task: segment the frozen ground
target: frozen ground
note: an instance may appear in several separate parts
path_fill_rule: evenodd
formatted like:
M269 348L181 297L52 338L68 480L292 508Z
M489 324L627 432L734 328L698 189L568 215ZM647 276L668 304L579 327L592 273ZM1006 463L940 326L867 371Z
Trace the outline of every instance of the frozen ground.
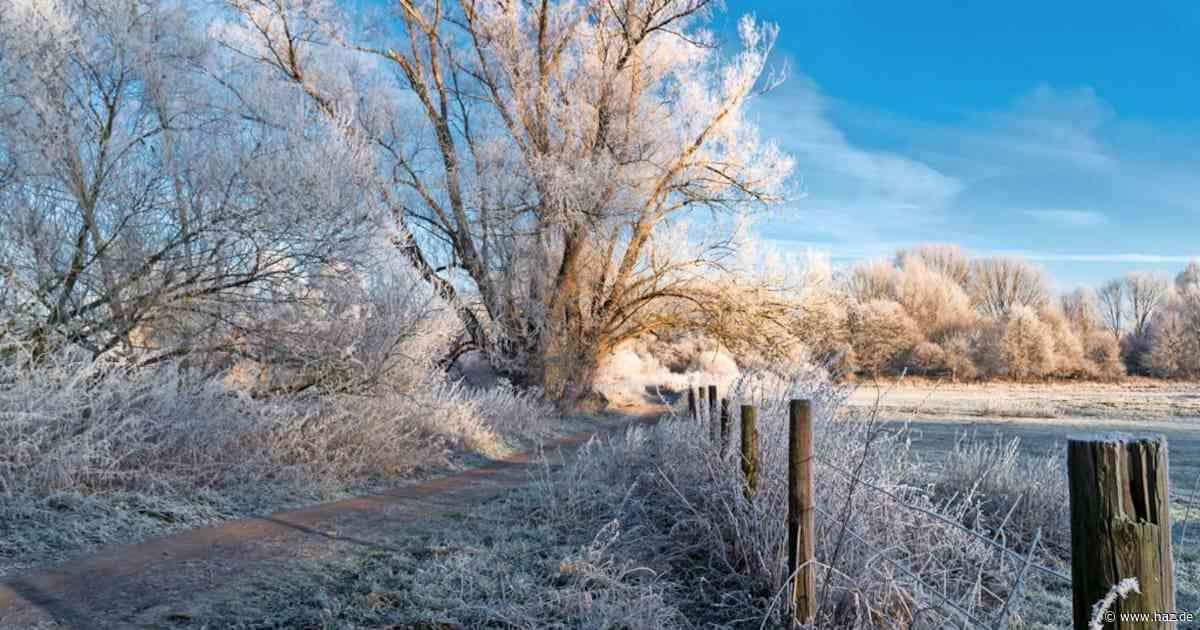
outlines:
M956 439L983 440L1021 438L1021 450L1030 454L1062 453L1067 437L1097 433L1160 434L1168 439L1172 493L1177 501L1193 495L1200 477L1200 384L1141 380L1122 383L976 384L942 384L919 382L900 384L861 384L851 398L851 405L869 407L878 404L881 417L896 424L909 422L914 448L926 460L936 460L952 448Z
M1171 423L1200 423L1200 383L1158 381L1146 379L1135 379L1120 383L1075 383L1065 382L1038 384L997 383L977 384L949 384L926 381L907 381L899 385L889 382L860 384L851 399L851 404L863 406L879 405L883 416L913 418L1011 418L1128 421L1167 421Z

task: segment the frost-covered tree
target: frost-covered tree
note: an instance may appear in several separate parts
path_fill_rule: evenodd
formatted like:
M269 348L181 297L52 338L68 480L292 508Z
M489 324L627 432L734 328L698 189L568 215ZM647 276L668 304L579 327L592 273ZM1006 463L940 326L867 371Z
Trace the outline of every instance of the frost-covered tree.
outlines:
M918 246L899 250L895 256L896 266L903 268L909 260L919 260L928 268L940 273L960 286L964 290L968 288L971 275L971 265L969 256L958 246L947 244L923 244Z
M940 342L939 346L943 352L943 361L952 378L956 382L961 379L968 380L975 378L980 374L973 359L974 349L971 335L966 332L957 332L948 336Z
M1060 296L1059 304L1062 312L1070 324L1081 337L1085 337L1100 328L1096 304L1095 293L1090 289L1081 287Z
M1182 294L1200 290L1200 261L1191 260L1185 268L1176 275L1174 282L1175 288L1177 293Z
M1087 374L1089 370L1086 364L1084 344L1080 335L1064 313L1056 305L1048 305L1038 312L1038 317L1047 329L1052 340L1052 374L1059 377L1072 378Z
M1129 309L1133 334L1140 337L1147 333L1152 317L1167 299L1171 284L1167 277L1159 274L1144 272L1133 272L1125 276L1124 281L1128 298Z
M909 366L919 373L927 375L940 372L946 368L946 358L945 351L938 345L928 341L924 341L914 346L910 353Z
M1192 376L1200 372L1200 342L1190 333L1188 323L1177 299L1168 304L1155 315L1150 328L1151 334L1148 354L1146 360L1147 366L1152 374L1164 377L1175 377Z
M916 324L899 303L885 300L877 300L851 306L847 318L850 343L854 350L857 369L872 375L878 375L892 367L922 339Z
M249 331L247 313L294 297L288 290L332 260L347 258L366 235L364 183L372 173L361 168L363 147L320 124L288 94L295 91L256 72L244 73L210 41L205 13L190 3L176 1L0 0L0 275L4 276L5 311L23 313L10 332L35 340L39 353L64 340L99 355L116 350L136 351L139 361L150 362L209 349L232 350Z
M1005 372L1008 377L1018 379L1038 378L1050 374L1054 368L1054 340L1050 330L1040 319L1036 311L1024 305L1018 305L1013 308L1004 324L999 349Z
M1121 361L1119 344L1109 332L1097 330L1087 335L1082 338L1087 363L1085 365L1090 371L1089 376L1106 379L1115 379L1125 375L1125 370Z
M696 301L687 288L705 270L719 265L729 246L720 219L777 200L792 162L771 143L763 142L745 112L747 102L773 80L763 74L777 31L748 17L739 21L741 51L724 55L705 25L715 0L583 1L417 0L392 3L373 31L349 33L334 3L321 0L227 0L236 17L223 32L228 46L266 65L301 88L318 111L355 120L354 134L372 146L381 196L391 211L396 242L428 281L457 308L467 333L463 346L479 349L514 379L544 386L550 395L571 398L586 393L599 360L624 340L680 323L678 308L657 308L670 301ZM709 240L678 231L682 218L702 213L715 219ZM371 60L369 73L347 75L329 69L352 53Z
M1176 276L1173 290L1153 316L1149 328L1147 366L1153 374L1166 377L1194 377L1200 374L1200 265L1193 261Z
M865 303L878 300L888 300L895 301L898 297L897 291L898 273L896 268L886 260L870 260L855 266L844 278L845 289L850 299L859 303Z
M1126 313L1126 286L1123 281L1116 279L1108 282L1101 286L1096 294L1100 319L1105 328L1116 340L1120 340L1125 331Z
M939 340L948 333L970 328L976 316L966 293L956 281L926 264L922 258L911 257L905 259L897 277L895 290L896 298L926 337L933 340Z
M1014 257L993 257L971 261L971 297L982 314L992 317L1006 317L1018 306L1036 309L1041 308L1050 298L1044 270L1023 259Z

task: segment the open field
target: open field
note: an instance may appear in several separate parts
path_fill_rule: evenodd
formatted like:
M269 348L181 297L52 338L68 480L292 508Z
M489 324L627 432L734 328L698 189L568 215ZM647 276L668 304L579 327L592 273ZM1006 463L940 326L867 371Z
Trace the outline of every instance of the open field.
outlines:
M1020 418L1095 421L1169 422L1173 424L1196 422L1200 426L1200 383L1132 379L1118 383L1086 382L953 384L909 379L898 385L888 381L859 384L849 401L852 406L868 407L878 403L881 416L892 418Z
M1177 428L1157 425L1151 429L1120 422L1098 422L1087 424L1076 422L1060 423L1045 421L967 418L960 420L916 420L907 422L907 435L917 458L930 463L937 463L954 450L957 441L1007 441L1019 437L1019 451L1025 456L1044 456L1048 454L1065 459L1065 445L1068 437L1100 432L1119 432L1137 435L1154 434L1166 436L1169 446L1171 493L1176 501L1191 500L1200 470L1200 426L1183 425ZM903 422L892 422L895 427L904 426ZM1200 518L1200 510L1194 515Z
M1125 383L973 384L938 384L920 381L893 386L860 385L850 398L850 405L865 408L878 404L880 416L898 426L907 422L914 450L924 460L935 462L954 449L956 440L987 441L1020 438L1020 452L1029 455L1061 454L1068 437L1093 433L1162 434L1169 440L1172 493L1178 500L1191 496L1200 470L1200 384L1134 380Z

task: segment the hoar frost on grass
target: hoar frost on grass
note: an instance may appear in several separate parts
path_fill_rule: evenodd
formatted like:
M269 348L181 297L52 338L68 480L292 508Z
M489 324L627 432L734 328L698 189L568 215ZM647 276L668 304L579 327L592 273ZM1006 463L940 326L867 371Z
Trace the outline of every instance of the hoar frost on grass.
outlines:
M277 627L282 614L292 621L321 619L321 627L338 628L429 622L451 627L578 628L785 628L788 614L784 600L787 400L809 398L814 406L817 585L820 605L817 628L943 628L977 621L1016 624L1033 605L1055 618L1070 614L1070 604L1033 572L1024 575L1029 597L1009 601L1024 559L1019 552L1040 527L1046 540L1061 522L1064 503L1021 507L1032 492L1060 492L1050 472L1027 479L1019 473L1029 462L1017 461L1005 444L960 449L945 470L921 465L910 458L904 430L882 430L872 417L843 409L847 390L830 384L821 369L803 369L786 379L760 372L742 378L730 394L734 404L754 404L759 408L760 486L754 502L745 501L736 454L720 454L708 438L710 426L676 415L653 427L631 428L624 436L590 442L576 459L561 469L550 466L529 485L451 524L432 525L432 532L401 543L402 553L376 552L345 560L302 567L283 581L256 583L247 588L263 599L250 607L235 591L196 621L219 625L236 617L247 627ZM1055 545L1038 545L1030 560L1062 569ZM836 468L888 493L852 485ZM1018 550L1006 555L981 536ZM730 446L739 443L736 416ZM904 504L941 515L941 521ZM229 601L242 602L234 616Z
M257 398L172 364L135 369L107 366L70 353L46 357L35 368L22 361L0 362L0 573L114 542L131 542L148 536L372 490L422 472L432 472L455 464L461 453L504 456L556 431L552 408L534 396L505 386L475 391L422 368L413 368L409 385L352 395L308 393Z

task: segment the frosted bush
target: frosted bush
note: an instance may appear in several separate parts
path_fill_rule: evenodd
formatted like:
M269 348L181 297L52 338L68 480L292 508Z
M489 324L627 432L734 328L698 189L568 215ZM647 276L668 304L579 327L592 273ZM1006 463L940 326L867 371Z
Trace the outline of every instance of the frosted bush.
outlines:
M871 414L861 415L842 406L849 390L831 383L825 370L811 367L785 374L755 371L744 374L729 393L735 406L749 403L758 407L759 487L753 501L746 501L735 447L740 440L736 413L728 450L723 453L710 437L711 425L678 415L653 429L632 429L623 440L596 443L560 477L543 479L541 519L561 523L620 523L621 541L608 551L652 569L655 574L680 585L677 605L692 620L716 628L783 623L787 613L783 595L786 578L787 402L794 397L813 401L814 427L817 584L820 606L816 628L941 627L962 621L962 613L986 619L998 615L1009 597L1017 562L976 535L1023 541L1033 534L1016 528L1045 524L1038 507L1005 525L989 520L994 511L984 488L948 496L930 482L939 478L940 470L912 459L904 427L883 427ZM1001 479L997 492L1040 488L1038 484ZM1006 455L992 469L1017 477L1022 472ZM968 471L970 458L965 456L950 471ZM966 472L948 477L954 488ZM1005 614L1019 614L1016 602Z

